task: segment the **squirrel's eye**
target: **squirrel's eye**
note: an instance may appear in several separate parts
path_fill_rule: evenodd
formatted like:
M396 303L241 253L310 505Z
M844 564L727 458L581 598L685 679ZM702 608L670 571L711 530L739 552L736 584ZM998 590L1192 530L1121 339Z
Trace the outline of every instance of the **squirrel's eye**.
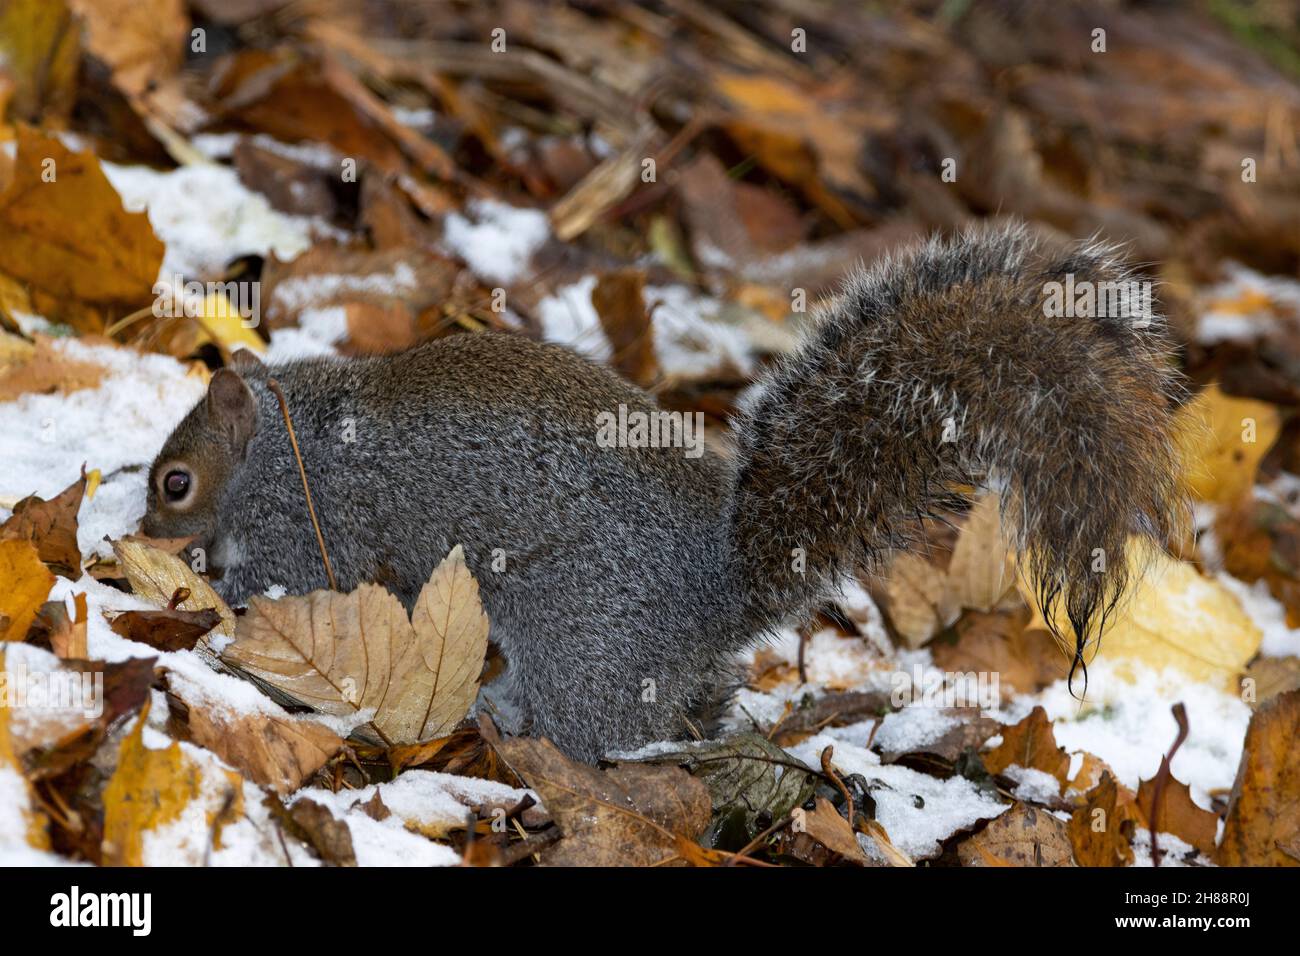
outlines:
M191 477L188 472L180 469L173 469L166 474L163 480L163 488L166 498L172 502L178 501L184 498L190 489Z

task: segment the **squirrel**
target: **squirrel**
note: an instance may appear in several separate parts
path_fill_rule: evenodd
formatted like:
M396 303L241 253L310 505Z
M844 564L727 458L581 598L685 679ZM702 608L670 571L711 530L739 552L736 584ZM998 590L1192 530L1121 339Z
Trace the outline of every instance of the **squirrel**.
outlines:
M649 394L567 348L504 332L460 333L390 355L225 367L214 372L206 395L176 427L150 469L144 532L155 537L190 537L206 551L218 593L235 605L278 584L297 594L328 586L290 438L269 381L277 381L287 401L324 541L342 591L372 580L387 586L410 608L434 566L461 543L507 667L498 687L526 730L587 761L689 733L718 712L736 686L738 653L831 598L846 575L880 568L883 557L910 544L917 519L953 505L973 484L994 488L1047 622L1058 607L1075 629L1075 667L1125 587L1129 535L1171 541L1184 508L1171 422L1185 391L1164 320L1147 302L1126 315L1062 316L1043 306L1049 282L1130 282L1116 248L1094 241L1047 249L1022 226L974 227L951 239L934 238L848 277L839 296L813 316L801 345L762 374L733 417L734 454L685 455L680 448L607 447L596 440L602 414L661 411Z

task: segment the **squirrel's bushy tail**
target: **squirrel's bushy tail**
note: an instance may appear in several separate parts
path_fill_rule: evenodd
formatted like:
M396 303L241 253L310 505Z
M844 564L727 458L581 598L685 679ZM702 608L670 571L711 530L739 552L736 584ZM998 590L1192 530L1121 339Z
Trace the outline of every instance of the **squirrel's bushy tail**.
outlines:
M1022 227L973 229L953 240L934 240L850 278L841 298L820 316L801 348L763 378L738 420L739 463L731 518L736 556L753 627L764 628L823 599L840 575L871 564L886 550L904 545L916 519L953 504L963 484L995 486L1049 623L1061 605L1077 636L1076 667L1085 643L1099 632L1126 582L1126 539L1134 532L1167 541L1183 513L1172 419L1182 391L1163 320L1110 246L1090 242L1056 253L1041 250Z

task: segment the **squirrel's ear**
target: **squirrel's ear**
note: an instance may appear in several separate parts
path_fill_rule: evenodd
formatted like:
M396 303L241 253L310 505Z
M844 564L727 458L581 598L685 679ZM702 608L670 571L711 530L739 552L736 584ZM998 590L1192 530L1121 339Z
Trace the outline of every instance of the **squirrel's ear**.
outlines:
M206 399L210 422L228 435L233 450L241 452L255 431L256 423L256 402L248 386L238 374L229 369L223 368L213 373Z
M231 351L228 367L238 372L265 366L258 355L250 349L241 347Z

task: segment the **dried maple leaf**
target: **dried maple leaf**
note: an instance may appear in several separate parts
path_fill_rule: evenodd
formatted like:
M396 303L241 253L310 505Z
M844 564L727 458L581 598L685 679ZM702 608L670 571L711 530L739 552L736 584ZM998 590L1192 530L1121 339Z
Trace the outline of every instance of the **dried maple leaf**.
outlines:
M448 733L468 710L476 695L487 647L488 620L479 601L478 586L465 563L462 547L458 546L438 566L418 596L410 618L396 597L378 585L364 584L349 594L325 591L276 600L254 598L236 630L235 641L222 652L222 660L322 712L342 716L373 712L370 724L387 744L417 743Z
M1290 691L1274 698L1256 711L1249 725L1216 860L1222 866L1276 865L1298 866L1300 861L1282 848L1296 845L1300 837L1300 766L1295 743L1300 734L1300 691Z
M113 542L113 549L122 570L137 596L163 607L169 607L178 589L185 589L189 596L175 605L178 610L197 612L212 609L216 610L222 620L214 629L223 636L234 637L236 616L206 580L178 557L138 541L123 539ZM196 646L207 652L207 642L200 638Z

